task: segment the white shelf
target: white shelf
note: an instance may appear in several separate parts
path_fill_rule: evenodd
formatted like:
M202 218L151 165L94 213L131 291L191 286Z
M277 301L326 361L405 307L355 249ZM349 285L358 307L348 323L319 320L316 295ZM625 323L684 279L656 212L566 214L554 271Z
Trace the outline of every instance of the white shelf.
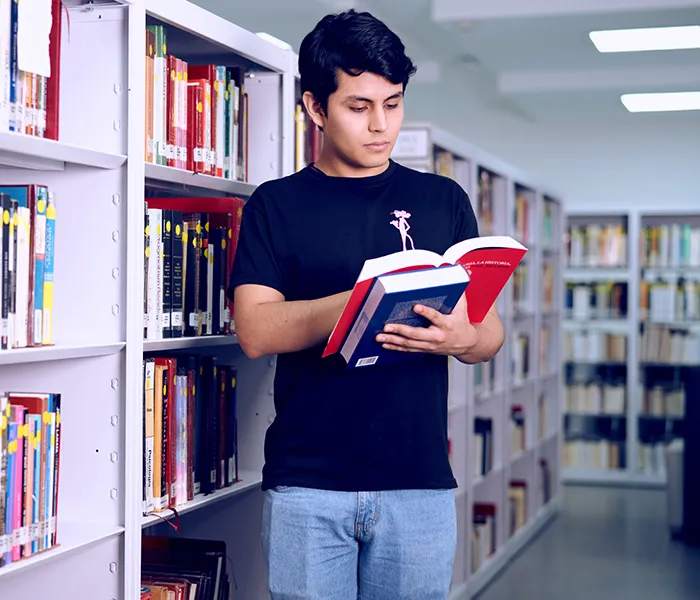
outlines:
M229 487L222 489L208 495L198 495L191 501L176 508L177 513L181 515L210 506L218 502L259 487L262 482L261 474L248 471L241 471L239 477L241 481ZM157 524L163 522L163 519L171 519L174 515L171 510L166 510L159 513L143 517L142 522L142 528L146 528Z
M645 279L650 280L656 280L669 281L673 282L681 278L690 278L696 281L700 280L700 267L643 267L642 269Z
M92 150L55 141L12 132L1 132L0 137L0 165L7 167L31 169L36 170L58 171L65 170L66 163L104 169L116 169L122 166L126 161L126 156Z
M486 561L476 573L470 575L466 583L453 590L449 596L449 600L468 600L478 595L501 570L536 536L541 532L544 528L557 514L559 502L558 497L553 497L548 504L540 509L535 516L523 526Z
M211 176L166 166L146 163L145 168L146 186L153 182L168 184L171 189L180 187L183 192L193 190L218 192L247 198L251 196L257 186L253 184Z
M602 281L625 282L629 281L630 277L630 270L624 267L571 267L566 269L564 277L567 282L578 283L582 283Z
M0 351L0 365L8 365L84 358L104 356L119 353L125 346L124 342L89 345L66 345L48 346Z
M562 470L562 480L564 483L575 484L625 485L634 487L643 486L657 487L665 485L665 479L663 475L655 475L635 473L627 470L587 469L565 469Z
M632 321L628 319L590 319L586 320L574 319L568 319L564 321L564 327L565 331L577 331L582 329L589 330L602 331L612 333L629 334Z
M158 340L144 340L143 348L145 352L165 351L170 350L189 349L224 346L231 346L239 344L236 335L218 335L216 336L184 337L180 338L173 338Z
M91 546L100 542L119 535L125 531L123 527L105 525L97 523L68 523L58 522L58 537L59 545L54 548L40 553L26 559L15 562L0 568L0 579L19 572L23 573L34 567L45 564L50 561L57 560L71 553L89 548Z

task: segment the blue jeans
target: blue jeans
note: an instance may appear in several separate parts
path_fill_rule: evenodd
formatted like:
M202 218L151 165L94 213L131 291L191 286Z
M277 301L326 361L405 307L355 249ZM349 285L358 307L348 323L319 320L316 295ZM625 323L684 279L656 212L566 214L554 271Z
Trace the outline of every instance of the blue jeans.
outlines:
M456 544L456 519L454 490L411 490L368 492L335 492L296 487L279 487L266 491L263 512L263 549L267 561L269 586L272 600L446 600L449 594Z

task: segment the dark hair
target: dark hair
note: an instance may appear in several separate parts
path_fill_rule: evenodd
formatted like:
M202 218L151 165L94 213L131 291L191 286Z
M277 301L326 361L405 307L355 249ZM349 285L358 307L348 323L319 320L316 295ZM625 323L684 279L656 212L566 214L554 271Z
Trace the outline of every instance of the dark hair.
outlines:
M352 76L358 76L365 72L370 72L383 77L394 84L403 84L404 91L411 76L416 72L416 68L409 57L405 54L405 47L398 36L381 21L368 12L358 12L352 9L341 13L326 15L302 41L299 53L299 68L302 92L310 91L326 113L329 96L336 91L338 86L337 75L339 69Z

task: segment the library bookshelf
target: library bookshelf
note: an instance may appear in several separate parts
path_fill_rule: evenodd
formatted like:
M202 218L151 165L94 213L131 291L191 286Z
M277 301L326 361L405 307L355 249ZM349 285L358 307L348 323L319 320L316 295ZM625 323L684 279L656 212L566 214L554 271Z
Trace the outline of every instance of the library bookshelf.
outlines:
M563 307L561 277L563 270L563 210L561 202L521 172L430 123L406 123L394 149L395 161L418 170L453 177L469 195L480 225L480 235L510 235L528 247L527 257L497 303L506 331L506 345L491 363L468 367L455 360L451 361L448 432L453 469L459 484L457 496L459 538L451 594L452 600L474 597L555 514L559 503L560 408L563 386L561 355Z
M144 320L148 289L144 289L146 204L153 198L248 198L260 183L295 171L297 75L296 56L184 0L101 1L63 0L67 17L61 21L59 139L44 139L24 133L0 131L0 186L45 185L51 193L57 213L51 343L38 347L0 350L0 391L60 394L61 443L56 546L0 567L0 597L29 594L59 600L102 597L111 600L139 600L141 583L142 536L165 535L226 541L228 562L238 598L267 598L265 570L260 539L262 508L261 478L264 434L274 418L273 393L275 357L247 360L232 333L177 337L144 334ZM500 300L510 339L493 367L467 368L451 365L450 420L453 462L459 478L460 550L455 567L455 599L474 594L553 515L558 501L560 368L558 362L562 289L549 298L539 298L541 266L550 265L555 286L560 270L561 205L516 171L446 135L442 143L468 162L464 184L473 199L478 198L478 166L493 172L494 230L520 235L530 247L529 273ZM144 509L144 360L156 357L189 357L215 357L219 364L235 367L237 395L237 481L155 514ZM147 26L163 26L167 32L167 52L193 65L219 64L243 73L247 103L246 174L221 177L148 160L147 125ZM482 502L496 504L495 553L471 576L472 506ZM493 449L488 474L477 478L472 458L475 416L493 421ZM508 527L509 480L527 482L521 527L511 536ZM541 459L549 466L547 502L541 496L543 473L538 466ZM99 69L87 71L89 60L101 47ZM536 372L540 354L548 358L542 372ZM549 331L546 348L539 332L543 326ZM510 438L522 440L522 448L514 450ZM511 374L511 362L519 368L517 381ZM551 303L539 310L540 299Z
M580 208L567 207L565 319L565 394L562 409L565 441L562 478L566 482L640 486L663 486L666 482L664 447L681 436L685 402L681 376L682 367L700 363L700 213L665 207L663 211Z

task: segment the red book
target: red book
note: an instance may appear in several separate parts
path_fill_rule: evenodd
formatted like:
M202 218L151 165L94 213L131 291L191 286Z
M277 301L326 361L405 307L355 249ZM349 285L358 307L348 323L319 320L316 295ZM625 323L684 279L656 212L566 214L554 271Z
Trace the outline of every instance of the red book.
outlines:
M376 278L382 275L407 271L435 269L442 266L459 264L465 267L471 275L465 292L468 308L468 315L471 322L481 323L527 251L525 247L508 236L492 236L475 238L460 242L451 247L442 255L426 250L408 250L366 261L354 287L351 295L331 335L323 355L324 357L337 353L340 349L358 314ZM408 230L401 227L405 220L402 215L397 214L396 226L402 234L404 241L409 240Z
M197 173L205 173L206 167L204 152L205 152L205 142L204 137L205 125L204 120L205 116L204 112L205 88L207 82L203 80L188 81L188 112L187 116L188 124L187 151L187 170Z
M217 94L216 94L217 80L216 65L211 64L207 65L188 65L188 76L190 80L206 80L209 84L208 94L205 94L204 108L209 111L209 131L205 133L206 138L206 146L208 149L205 158L207 165L206 174L216 175L216 162L215 158L216 146L216 137L217 127L221 125L217 123Z
M49 37L49 48L51 75L47 80L46 87L46 122L45 137L48 139L59 140L59 115L60 93L60 70L62 15L62 0L52 0L52 25Z

